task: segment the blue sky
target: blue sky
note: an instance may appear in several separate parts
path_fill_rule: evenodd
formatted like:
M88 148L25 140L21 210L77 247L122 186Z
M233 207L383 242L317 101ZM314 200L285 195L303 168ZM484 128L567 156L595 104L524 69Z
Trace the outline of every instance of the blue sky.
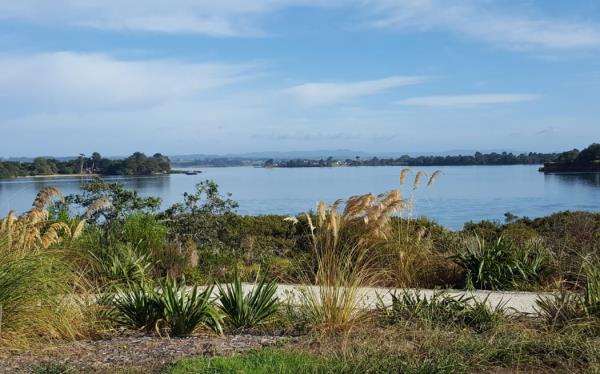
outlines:
M600 4L597 0L547 1L467 0L222 0L218 1L164 0L21 0L0 2L0 156L51 154L69 155L96 150L107 155L123 155L137 150L170 154L335 149L351 149L372 152L435 152L458 149L484 150L553 151L582 147L600 139Z

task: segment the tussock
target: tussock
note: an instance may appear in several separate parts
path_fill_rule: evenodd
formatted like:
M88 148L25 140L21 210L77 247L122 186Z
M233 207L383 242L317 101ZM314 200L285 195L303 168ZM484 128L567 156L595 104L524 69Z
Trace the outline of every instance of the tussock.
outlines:
M67 259L66 252L58 248L65 242L81 234L85 220L76 221L74 233L66 222L49 220L49 213L47 207L54 198L58 197L62 199L62 193L54 187L46 187L40 191L33 202L31 210L18 217L13 211L0 221L0 305L3 311L0 340L0 348L28 347L32 342L42 342L50 339L79 337L86 331L89 318L84 311L82 303L74 299L66 300L65 295L77 293L85 289L83 278L75 269L72 262Z
M362 298L361 288L375 285L381 277L376 265L376 257L373 249L379 242L387 240L391 232L390 217L407 206L407 201L403 200L399 190L394 190L377 197L371 194L353 196L346 200L343 212L339 213L339 206L345 201L339 200L329 206L323 202L318 203L316 211L316 226L310 214L303 213L310 231L309 235L313 253L313 268L305 274L305 281L318 287L304 289L302 293L303 304L312 323L327 330L346 330L366 316L364 311L359 305Z

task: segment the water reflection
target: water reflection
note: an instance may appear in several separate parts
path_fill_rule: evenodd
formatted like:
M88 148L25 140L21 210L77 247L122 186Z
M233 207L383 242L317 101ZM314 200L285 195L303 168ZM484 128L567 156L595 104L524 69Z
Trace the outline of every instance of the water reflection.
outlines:
M600 173L566 173L562 174L545 174L545 179L553 181L557 179L560 183L571 184L581 184L590 186L595 187L600 187Z

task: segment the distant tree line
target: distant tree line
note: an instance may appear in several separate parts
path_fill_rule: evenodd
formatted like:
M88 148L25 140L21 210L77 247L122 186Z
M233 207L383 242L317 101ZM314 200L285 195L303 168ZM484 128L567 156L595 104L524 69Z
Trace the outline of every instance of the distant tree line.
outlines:
M248 166L252 164L252 160L247 160L239 158L217 157L212 158L200 159L181 161L176 161L172 162L172 166L183 167L227 167L244 166Z
M63 160L41 157L37 157L30 162L12 161L0 161L0 178L7 178L23 176L30 176L64 174L89 174L112 175L144 175L163 174L171 171L169 158L159 153L154 154L151 158L140 152L137 152L126 158L117 160L105 158L95 151L89 158L82 154L77 158Z
M406 155L396 158L379 158L375 157L368 159L361 159L359 156L354 159L339 160L335 160L331 157L319 160L301 159L276 161L271 159L263 163L267 167L320 167L343 166L440 166L463 165L505 165L528 164L541 164L555 160L559 157L559 153L538 153L532 152L528 153L516 154L506 152L485 154L477 152L473 155L441 156L423 156L413 157Z

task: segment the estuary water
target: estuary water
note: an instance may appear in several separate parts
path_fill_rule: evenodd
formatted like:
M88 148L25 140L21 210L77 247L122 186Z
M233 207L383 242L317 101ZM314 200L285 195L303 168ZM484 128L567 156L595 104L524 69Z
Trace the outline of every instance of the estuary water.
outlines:
M196 183L206 179L211 179L217 182L222 193L231 193L233 199L239 203L238 213L252 215L269 213L292 215L314 208L319 199L331 203L337 199L370 192L377 194L400 187L404 197L413 198L415 203L413 216L424 215L451 229L460 229L466 221L487 219L503 220L505 211L520 216L537 217L564 210L583 210L600 212L600 173L564 174L545 175L537 171L539 166L517 165L512 166L460 166L412 168L404 186L399 186L399 174L402 167L281 168L272 169L247 167L201 168L202 173L195 175L178 174L147 177L108 177L104 179L120 182L146 196L157 196L162 199L164 208L181 201L183 192L192 192ZM5 216L11 209L21 213L29 208L36 193L45 186L55 186L62 190L65 195L79 193L81 184L90 178L84 177L49 177L45 178L23 178L0 180L0 216ZM416 170L423 170L429 175L439 169L444 173L430 186L426 186L427 178L423 178L419 187L413 191L412 184Z

